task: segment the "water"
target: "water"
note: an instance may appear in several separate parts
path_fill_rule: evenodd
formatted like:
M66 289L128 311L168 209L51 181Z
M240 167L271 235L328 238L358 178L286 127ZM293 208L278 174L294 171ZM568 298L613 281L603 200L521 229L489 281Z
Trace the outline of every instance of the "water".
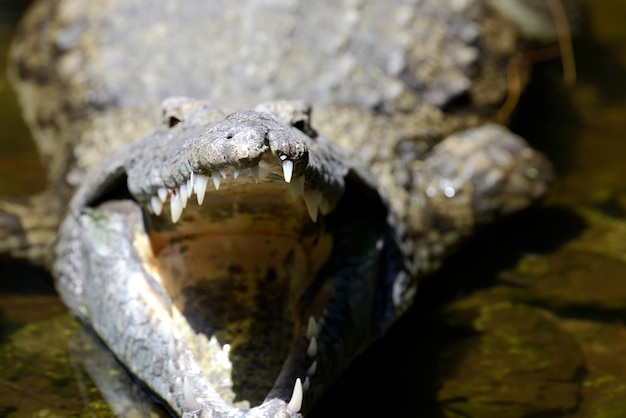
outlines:
M2 71L0 75L0 102L2 106L2 112L0 112L0 154L0 194L16 196L28 194L43 189L46 183L43 167L36 154L34 145L30 137L29 132L20 115L20 110L16 102L15 96L6 78L5 70L7 56L6 52L11 34L15 24L27 2L4 0L0 7L0 49L2 53L0 57L0 67Z
M327 402L316 411L318 416L358 415L452 417L546 416L551 417L626 416L626 279L626 1L609 0L587 3L589 15L586 35L575 43L577 82L572 88L564 86L559 60L538 64L535 79L523 97L513 117L512 128L542 150L554 161L560 178L542 206L515 217L471 241L439 275L423 285L416 306L386 339L355 364L347 378L335 387ZM103 397L142 397L124 390L123 372L87 341L57 299L46 272L0 260L0 416L113 416ZM28 195L45 187L44 173L6 80L0 77L0 195ZM16 1L0 5L0 48L5 50L13 25L23 5ZM89 376L94 357L111 373L122 376L109 392L97 389ZM150 403L147 408L125 409L127 416L156 415L158 408Z

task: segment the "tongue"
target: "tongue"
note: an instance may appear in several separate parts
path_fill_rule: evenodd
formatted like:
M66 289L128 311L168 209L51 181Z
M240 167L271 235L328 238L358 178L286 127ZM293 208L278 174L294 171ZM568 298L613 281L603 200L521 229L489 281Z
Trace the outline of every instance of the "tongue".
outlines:
M221 345L230 344L231 377L236 401L244 399L255 405L261 403L271 389L288 355L294 336L297 303L309 276L307 258L300 244L285 236L222 234L217 236L177 239L162 247L155 260L164 287L175 305L195 332L203 334L208 338L214 337ZM207 376L212 374L208 369Z

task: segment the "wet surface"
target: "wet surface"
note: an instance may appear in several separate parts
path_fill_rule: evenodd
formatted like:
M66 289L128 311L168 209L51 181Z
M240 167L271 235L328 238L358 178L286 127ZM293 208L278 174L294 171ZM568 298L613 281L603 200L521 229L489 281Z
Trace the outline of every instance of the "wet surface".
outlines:
M316 412L315 416L362 415L444 417L626 417L626 219L626 1L588 2L587 34L575 43L578 78L575 87L564 87L560 61L537 64L536 77L518 105L511 127L551 157L560 175L552 193L541 205L489 228L466 244L441 272L423 283L416 305L383 340L357 361ZM136 389L127 389L128 378L102 350L84 335L56 298L48 276L41 270L0 261L0 416L18 417L95 416L155 416L160 409ZM43 173L6 81L0 78L0 194L24 195L44 188ZM0 46L5 47L15 17L20 14L18 5L7 14L0 9ZM92 380L110 382L98 390Z

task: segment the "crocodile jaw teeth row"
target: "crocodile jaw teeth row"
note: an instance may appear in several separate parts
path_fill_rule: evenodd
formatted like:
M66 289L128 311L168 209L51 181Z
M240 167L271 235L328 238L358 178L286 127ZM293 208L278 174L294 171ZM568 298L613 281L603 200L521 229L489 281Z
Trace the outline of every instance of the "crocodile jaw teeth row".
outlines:
M296 414L301 412L304 394L310 387L310 382L316 372L318 365L318 354L317 339L322 329L324 321L324 315L317 320L312 316L310 316L304 333L304 337L309 342L307 347L306 354L312 361L305 373L304 380L299 377L296 378L290 399L285 406L290 414ZM186 408L190 413L202 409L202 404L189 384L188 380L185 378L183 385L183 390Z
M203 204L208 184L212 183L216 191L220 189L221 180L228 178L225 169L218 169L206 174L198 174L192 172L188 180L177 188L171 190L165 186L160 186L149 200L149 207L154 214L161 215L164 206L169 198L171 219L174 224L179 220L191 197L195 192L198 205ZM305 187L305 175L293 178L293 162L289 160L282 161L283 176L290 192L291 198L295 201L302 195L309 215L313 222L317 222L319 211L323 214L328 214L330 204L321 191ZM258 164L245 169L232 168L232 176L235 181L241 174L249 174L256 184L260 182L260 172Z
M317 369L318 360L317 359L318 355L317 338L319 336L323 323L323 317L320 317L319 321L316 321L314 317L310 315L307 325L304 336L309 342L306 352L307 356L312 359L312 363L306 371L306 375L303 381L300 377L296 378L292 394L287 406L288 411L292 413L296 413L300 411L302 406L303 394L309 389L311 380Z

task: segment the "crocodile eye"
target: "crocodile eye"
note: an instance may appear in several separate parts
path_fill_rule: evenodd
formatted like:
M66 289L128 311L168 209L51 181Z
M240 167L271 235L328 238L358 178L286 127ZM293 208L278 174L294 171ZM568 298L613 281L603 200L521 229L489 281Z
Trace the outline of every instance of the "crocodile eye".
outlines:
M310 120L307 118L303 118L296 120L292 121L291 125L295 128L312 138L316 138L317 136L317 132L311 127Z
M170 116L168 120L168 124L169 128L171 128L175 126L181 122L181 119L178 118L174 116Z
M293 125L294 127L303 132L305 132L306 126L306 124L304 120L298 120L300 121L296 121Z

